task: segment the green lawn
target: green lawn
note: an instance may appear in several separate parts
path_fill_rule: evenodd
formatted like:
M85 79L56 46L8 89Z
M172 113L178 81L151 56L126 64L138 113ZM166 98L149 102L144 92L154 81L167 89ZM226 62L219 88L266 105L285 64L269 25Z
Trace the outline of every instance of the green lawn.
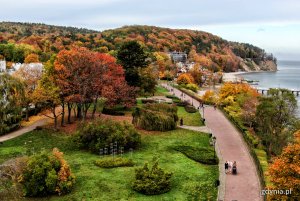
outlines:
M184 107L179 107L178 105L177 109L178 107L178 112L177 112L179 119L183 118L183 124L189 126L203 126L203 124L201 120L202 119L200 113L198 112L194 113L190 113L186 112L186 111ZM180 120L179 122L178 120L178 125L180 122Z
M159 158L160 166L169 171L173 172L172 183L172 190L165 194L154 196L146 196L136 192L131 189L131 184L134 178L134 171L135 167L124 167L109 169L98 168L93 162L100 157L88 152L74 149L68 137L62 133L53 133L49 131L34 131L8 141L1 145L0 154L0 164L13 157L24 154L29 151L38 151L42 149L50 150L54 147L57 147L64 152L65 157L76 177L75 189L68 195L34 199L28 198L24 200L61 200L65 201L74 200L103 200L107 201L112 200L173 200L216 200L217 194L217 188L213 187L207 187L203 184L213 184L218 177L218 165L209 166L198 163L188 158L180 152L174 150L173 147L177 146L186 145L196 147L209 147L209 139L208 135L182 129L178 129L174 131L164 132L152 134L142 134L142 146L131 154L127 153L124 157L128 157L133 159L137 166L141 166L147 161L151 162L153 157ZM209 198L205 197L208 192Z
M155 95L156 96L161 96L170 95L170 92L166 89L160 86L156 86Z

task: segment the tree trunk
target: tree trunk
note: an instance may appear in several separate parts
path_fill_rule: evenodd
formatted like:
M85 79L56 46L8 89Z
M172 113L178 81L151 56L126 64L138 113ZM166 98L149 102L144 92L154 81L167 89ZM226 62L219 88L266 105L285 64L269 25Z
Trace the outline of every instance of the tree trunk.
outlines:
M70 102L67 103L68 113L68 121L67 119L69 125L71 122L71 112L72 106Z
M94 101L94 105L92 113L92 119L94 119L96 110L97 108L97 102L98 98L97 97Z
M53 116L54 120L54 129L57 130L57 117L55 109L55 105L52 109Z
M29 121L29 105L26 105L26 115L25 120L28 121Z
M64 124L65 112L65 103L66 102L62 101L62 114L61 112L62 116L61 121L61 125L63 128Z
M76 108L76 104L73 108L74 115L75 119L77 117Z
M81 104L77 104L77 118L80 119L82 118L82 105Z
M83 120L84 122L86 120L87 116L88 109L90 108L91 104L89 103L84 104L82 106Z

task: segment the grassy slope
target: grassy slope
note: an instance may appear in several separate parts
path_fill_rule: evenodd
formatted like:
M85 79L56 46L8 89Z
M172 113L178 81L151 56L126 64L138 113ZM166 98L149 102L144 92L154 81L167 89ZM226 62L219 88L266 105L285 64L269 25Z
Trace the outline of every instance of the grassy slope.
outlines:
M163 96L170 95L170 92L166 89L160 86L156 86L155 96Z
M198 193L193 189L198 185L204 182L208 182L213 183L218 177L218 167L203 165L192 160L180 153L173 150L171 147L178 145L186 145L200 147L205 147L209 146L208 137L206 134L200 134L196 132L179 129L177 130L163 133L147 134L142 135L142 144L141 148L132 154L132 158L138 166L142 166L145 161L151 161L153 157L159 157L160 165L165 169L174 173L172 183L172 190L166 194L155 196L147 196L137 193L131 189L130 185L134 178L134 171L135 167L129 167L109 169L103 169L96 166L93 163L99 156L83 151L75 150L71 147L67 137L59 132L55 134L44 131L34 131L4 143L1 147L0 152L0 163L10 158L20 154L25 153L27 149L32 150L33 146L35 151L42 149L42 148L49 149L57 147L65 153L65 158L69 163L77 179L75 188L70 194L63 196L53 196L37 200L124 200L188 200L193 198L188 195ZM216 199L217 189L209 189L214 201ZM124 157L131 157L129 153ZM36 200L27 198L26 200Z
M191 126L203 126L203 124L201 120L201 116L199 112L194 113L190 113L186 112L187 111L183 108L185 107L176 107L178 108L178 112L177 112L179 119L183 118L183 121L184 125ZM179 120L178 123L179 125Z

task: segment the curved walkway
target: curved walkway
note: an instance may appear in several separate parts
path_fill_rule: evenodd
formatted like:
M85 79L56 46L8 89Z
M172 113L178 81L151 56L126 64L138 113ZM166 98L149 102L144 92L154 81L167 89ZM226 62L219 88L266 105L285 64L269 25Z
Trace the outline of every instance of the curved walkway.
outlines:
M212 134L217 137L217 148L219 149L220 157L221 170L223 170L225 161L237 161L237 166L238 174L234 175L228 174L224 175L224 171L220 171L220 182L224 181L221 177L225 177L225 192L219 192L218 200L231 201L235 200L238 201L260 201L264 199L260 196L261 188L256 168L252 158L248 151L248 149L240 134L231 123L223 114L220 110L216 110L212 107L206 106L204 110L204 118L205 118L207 127L211 130ZM184 100L193 101L193 104L197 107L199 106L199 102L185 94ZM173 91L177 97L181 97L182 92L174 88L173 87ZM169 89L172 87L163 84L164 88L165 87Z
M32 124L32 125L24 127L10 133L6 134L2 136L0 136L0 142L3 142L14 138L24 134L33 130L37 128L36 127L45 125L49 119L47 118L43 118L45 119L41 119Z

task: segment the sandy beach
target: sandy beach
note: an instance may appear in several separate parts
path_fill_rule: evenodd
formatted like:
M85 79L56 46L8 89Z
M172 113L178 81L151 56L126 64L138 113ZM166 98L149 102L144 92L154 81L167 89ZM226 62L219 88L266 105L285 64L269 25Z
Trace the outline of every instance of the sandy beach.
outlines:
M235 75L239 75L243 74L248 73L250 72L245 72L245 71L243 72L236 72L224 73L223 76L223 81L226 82L239 82L241 81L241 77Z

